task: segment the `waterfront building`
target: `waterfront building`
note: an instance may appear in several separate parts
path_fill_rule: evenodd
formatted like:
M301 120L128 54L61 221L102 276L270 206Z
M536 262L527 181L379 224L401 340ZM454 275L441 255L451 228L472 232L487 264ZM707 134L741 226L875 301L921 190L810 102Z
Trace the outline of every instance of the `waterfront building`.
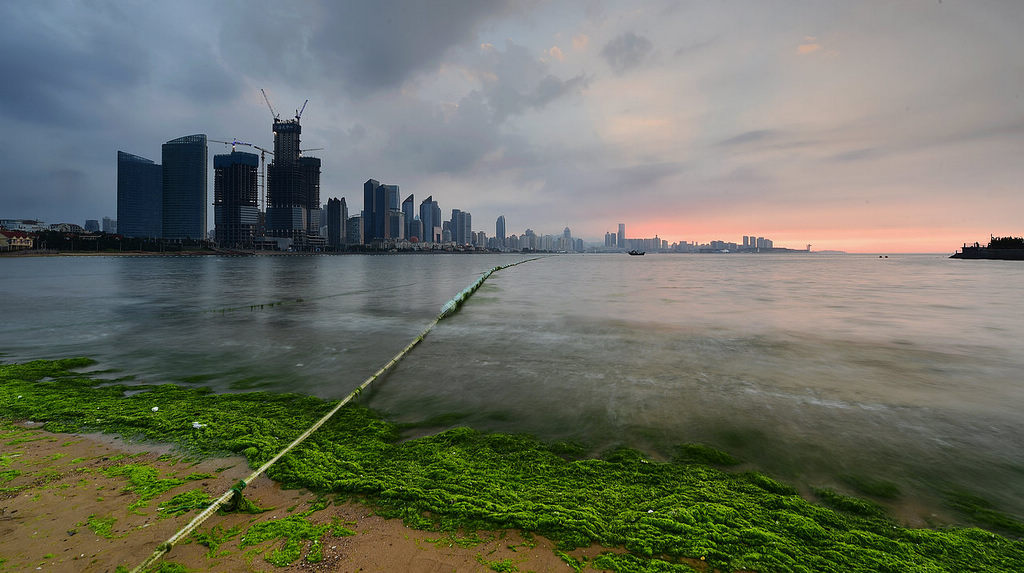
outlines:
M505 247L506 239L506 226L505 217L502 215L497 218L495 227L496 231L495 237L497 246L501 248Z
M9 251L25 249L31 249L34 244L34 237L25 231L15 230L0 230L0 251Z
M403 239L405 226L404 221L404 215L402 211L397 209L390 209L387 214L385 238L397 241Z
M117 155L117 218L121 234L127 237L159 238L163 236L163 167L151 160L118 150Z
M102 222L102 233L116 234L118 232L117 227L117 220L110 219L109 217L103 217Z
M349 218L346 200L343 196L341 199L333 198L328 200L327 205L327 246L337 249L348 242L348 238L346 232L346 225Z
M415 222L414 211L414 195L410 194L401 204L401 210L403 214L404 224L404 237L409 240L413 237L421 238L418 233L413 233L413 227Z
M369 179L364 184L364 198L362 219L363 239L362 243L371 244L375 236L374 232L376 228L375 215L378 209L377 205L378 191L380 184L379 180Z
M423 229L424 236L420 238L431 243L441 242L442 226L440 205L429 196L420 204L420 219Z
M267 192L266 233L271 236L292 239L297 248L303 249L325 242L317 239L322 221L322 211L320 207L320 187L321 159L313 157L300 157L301 126L297 117L289 120L275 119L272 126L274 134L274 159L267 167Z
M257 235L259 223L258 188L258 168L260 163L259 156L255 154L235 151L229 154L214 155L214 196L215 242L222 247L235 247L252 248Z
M453 209L450 224L452 235L452 241L460 245L471 244L471 214L457 209Z
M208 172L207 139L205 134L195 134L168 141L162 147L163 174L162 181L162 236L167 239L187 239L204 240L207 236L207 186Z
M364 218L360 215L347 218L345 226L346 243L352 245L364 244L363 229L363 224Z
M625 243L626 239L625 232L625 223L618 223L617 242L617 246L621 249L625 249Z
M417 243L418 242L422 241L424 236L424 232L421 220L417 217L408 225L409 233L407 237L411 242L414 238Z
M303 199L307 218L306 223L307 235L318 235L322 222L322 212L320 200L321 159L314 157L299 157L298 162L301 177L300 181L301 195Z

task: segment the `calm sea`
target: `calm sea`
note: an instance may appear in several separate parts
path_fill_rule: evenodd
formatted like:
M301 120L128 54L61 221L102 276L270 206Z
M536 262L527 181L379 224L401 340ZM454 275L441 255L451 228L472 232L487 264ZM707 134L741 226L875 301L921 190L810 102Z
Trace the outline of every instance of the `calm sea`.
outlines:
M496 273L456 316L439 324L423 343L368 395L368 404L403 422L442 416L479 429L533 433L545 438L577 440L597 451L623 444L657 457L668 457L676 443L701 442L720 447L762 470L803 487L832 487L851 492L850 482L880 480L896 483L902 493L891 506L911 524L952 517L942 497L954 489L980 495L1019 517L1024 510L1024 263L962 260L926 255L730 255L562 255L540 259ZM0 259L0 359L9 361L82 355L141 382L199 384L221 391L260 390L304 392L333 399L345 395L417 335L451 296L491 267L527 258L508 255L398 255L159 258L85 257Z

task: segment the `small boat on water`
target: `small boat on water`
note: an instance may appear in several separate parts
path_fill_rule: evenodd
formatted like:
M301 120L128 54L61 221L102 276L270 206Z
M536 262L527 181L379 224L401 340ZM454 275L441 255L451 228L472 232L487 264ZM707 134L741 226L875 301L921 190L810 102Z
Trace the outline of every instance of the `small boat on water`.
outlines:
M629 255L634 256L642 256L646 253L643 251L632 250L628 252Z

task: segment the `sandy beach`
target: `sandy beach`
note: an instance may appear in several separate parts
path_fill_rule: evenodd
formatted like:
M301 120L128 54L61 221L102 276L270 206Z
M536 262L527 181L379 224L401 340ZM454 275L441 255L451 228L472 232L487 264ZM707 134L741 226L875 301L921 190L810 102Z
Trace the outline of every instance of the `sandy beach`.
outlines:
M114 572L119 567L131 570L145 560L153 550L194 517L197 510L173 517L160 517L159 508L174 496L195 487L216 498L250 471L242 457L210 458L199 461L183 459L166 446L129 443L109 435L56 434L33 428L39 424L18 423L25 430L12 439L5 435L0 451L0 501L0 571ZM175 547L163 558L193 571L247 572L254 571L359 571L460 572L500 570L537 571L572 571L568 564L556 555L552 541L538 537L527 540L515 531L465 533L430 532L407 528L399 521L375 516L371 507L357 502L332 503L307 518L315 524L342 523L356 535L336 537L328 533L322 538L323 558L317 562L307 562L310 541L302 542L301 557L289 566L277 567L264 558L285 543L282 538L240 548L244 533L255 524L305 512L319 496L306 490L284 490L263 475L244 491L248 500L271 511L258 514L216 514L199 528L203 532L241 527L242 533L218 546L212 557L210 548L191 540ZM214 476L187 481L133 509L128 507L139 500L139 492L125 491L130 485L127 476L107 476L106 469L129 464L156 467L161 479L203 474ZM569 552L576 557L597 555L602 548ZM108 531L90 526L90 517L93 523L111 523Z

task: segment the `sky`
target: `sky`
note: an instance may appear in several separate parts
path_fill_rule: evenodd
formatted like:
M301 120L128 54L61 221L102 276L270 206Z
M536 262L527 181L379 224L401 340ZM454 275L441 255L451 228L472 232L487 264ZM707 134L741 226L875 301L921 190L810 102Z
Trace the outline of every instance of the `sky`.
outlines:
M473 213L473 228L493 235L496 216L505 215L509 231L560 234L567 225L574 236L597 242L624 222L628 238L742 242L743 234L769 237L779 246L859 252L951 252L964 243L1024 233L1024 4L1018 0L778 1L505 2L480 0L271 2L267 1L81 2L0 2L0 127L7 143L0 154L0 217L76 223L116 215L116 151L121 150L160 162L161 143L193 132L273 148L272 116L259 90L264 88L281 117L291 117L304 101L302 144L322 159L321 199L345 197L352 213L362 208L362 182L369 178L396 185L418 203L431 194L447 219L453 207ZM212 203L212 156L231 148L211 142L209 195Z

